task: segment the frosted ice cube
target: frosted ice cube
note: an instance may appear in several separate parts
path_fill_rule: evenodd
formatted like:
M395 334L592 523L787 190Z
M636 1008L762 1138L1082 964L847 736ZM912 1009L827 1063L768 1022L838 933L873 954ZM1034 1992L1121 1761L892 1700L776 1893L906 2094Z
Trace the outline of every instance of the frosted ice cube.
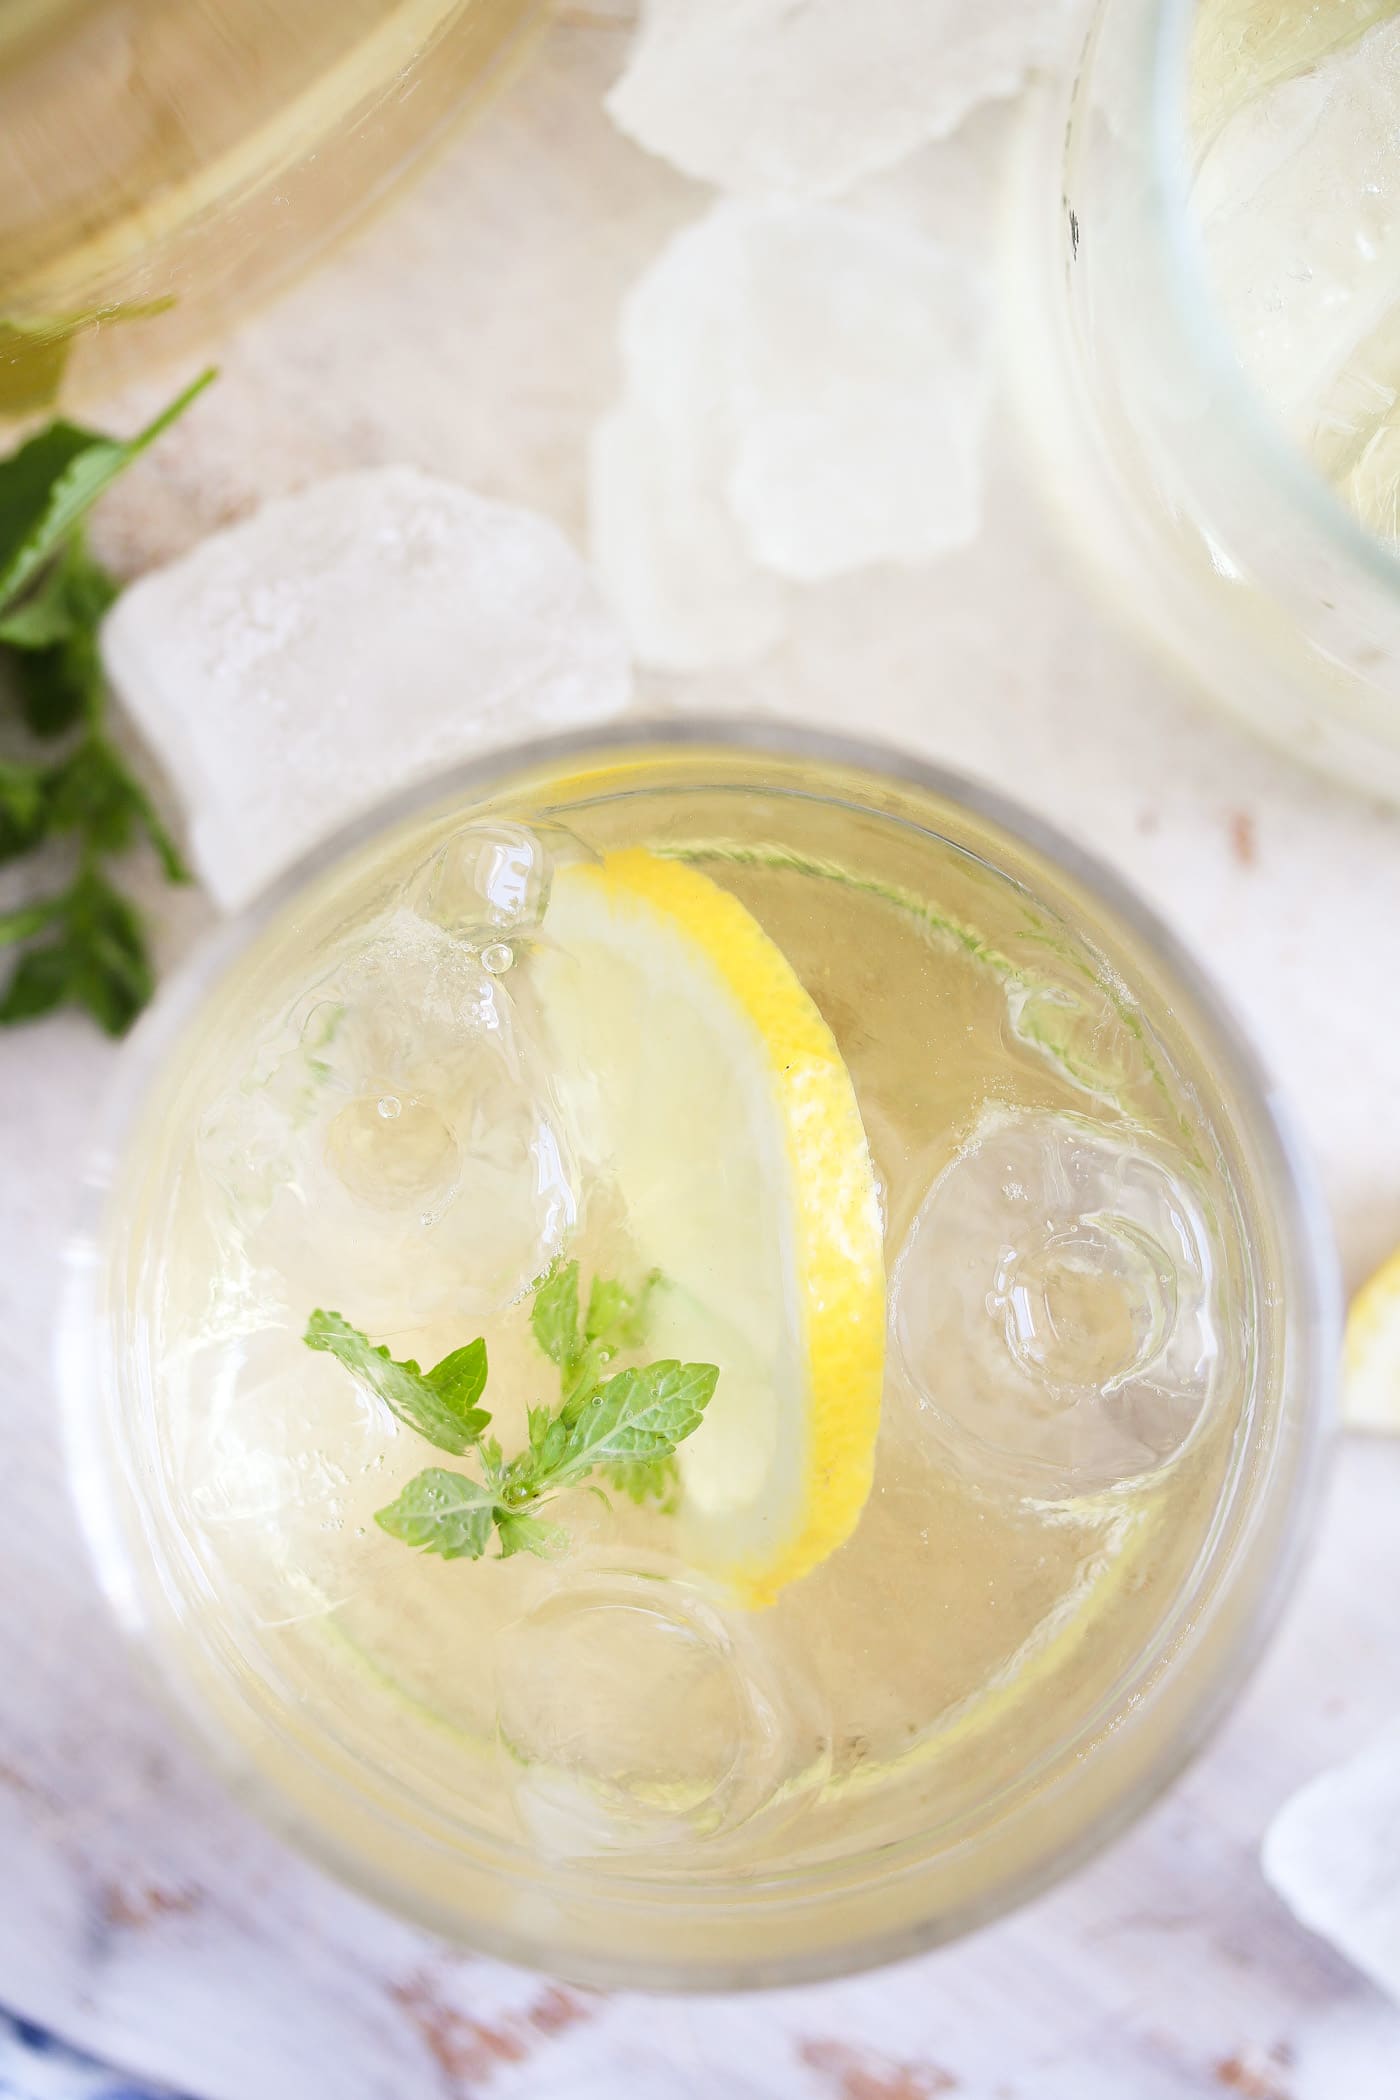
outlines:
M621 712L631 695L626 643L584 566L552 522L404 467L336 476L274 503L129 588L103 627L103 659L119 695L165 765L188 810L192 859L222 906L238 907L320 837L394 788L493 744L536 731L599 720Z
M730 202L676 236L629 296L622 321L625 396L596 436L592 475L592 544L601 575L643 660L678 670L741 661L770 647L783 630L784 598L772 574L808 582L879 562L924 560L972 539L980 521L983 436L989 397L987 315L977 275L954 254L914 234L847 211Z
M991 1106L929 1190L897 1257L891 1287L893 1329L903 1366L945 1440L971 1467L1050 1495L1089 1492L1150 1472L1181 1450L1207 1411L1226 1370L1226 1346L1216 1307L1215 1263L1201 1208L1179 1175L1136 1138L1066 1113Z
M576 1212L570 1151L527 1027L501 981L470 947L407 908L399 908L337 956L265 1043L248 1074L210 1110L200 1136L201 1165L221 1196L220 1227L244 1258L275 1273L289 1305L329 1304L366 1328L484 1314L508 1304L536 1279L557 1252Z
M980 277L963 258L918 235L845 211L746 210L736 231L746 251L747 295L741 315L740 433L729 481L730 500L755 559L791 580L815 581L879 562L917 563L971 542L981 522L983 444L990 393L987 323Z
M786 620L781 587L756 566L726 500L721 465L730 448L721 440L708 458L705 446L716 443L716 433L700 415L688 433L629 403L607 416L596 430L591 453L590 542L598 573L625 626L639 661L663 670L686 671L746 662L762 655L782 638Z
M1397 1721L1352 1759L1316 1778L1288 1801L1271 1825L1264 1840L1262 1862L1267 1879L1305 1925L1328 1940L1390 1996L1400 2001L1400 1725Z
M626 69L607 100L608 111L625 133L691 175L733 191L808 199L832 196L904 157L926 141L949 136L975 105L1017 93L1033 69L1060 49L1071 9L1063 0L997 0L997 4L967 5L965 0L865 0L857 11L843 0L648 0Z
M731 370L743 318L742 249L735 224L716 212L672 239L624 301L619 338L626 382L623 400L594 433L590 475L591 550L604 587L620 613L637 655L649 664L676 671L742 661L761 654L780 637L784 622L782 590L756 569L727 500L727 480L738 439L741 404Z

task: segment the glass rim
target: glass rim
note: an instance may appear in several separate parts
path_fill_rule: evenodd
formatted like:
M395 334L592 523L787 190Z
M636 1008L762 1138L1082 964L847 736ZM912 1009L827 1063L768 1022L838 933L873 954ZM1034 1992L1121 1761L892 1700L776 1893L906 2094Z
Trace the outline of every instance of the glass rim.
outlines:
M1313 529L1373 583L1400 596L1400 560L1349 511L1334 488L1275 419L1267 401L1240 364L1213 289L1202 232L1190 208L1189 120L1187 107L1190 44L1201 0L1144 0L1156 17L1149 45L1152 78L1148 97L1154 201L1164 240L1166 289L1183 339L1227 410L1214 420L1218 429L1226 430L1261 480L1277 485ZM1096 0L1097 8L1113 4L1115 0Z
M665 1963L654 1973L605 1958L595 1970L572 1958L559 1969L582 1982L668 1989L719 1989L788 1984L877 1966L973 1930L1036 1895L1094 1856L1144 1813L1204 1746L1253 1669L1293 1586L1321 1481L1340 1322L1340 1294L1326 1210L1309 1161L1265 1065L1206 971L1126 881L1048 822L987 784L883 742L753 717L638 716L492 749L395 791L348 819L295 861L240 911L199 940L132 1033L108 1090L74 1222L59 1330L59 1383L69 1482L102 1590L124 1631L153 1668L164 1703L237 1798L319 1864L395 1912L489 1954L539 1967L549 1950L486 1920L445 1913L303 1816L247 1756L214 1739L208 1699L192 1689L140 1601L137 1552L118 1517L113 1483L91 1429L103 1416L90 1288L109 1258L104 1238L109 1181L164 1064L213 986L299 895L356 851L415 817L518 776L584 757L692 749L749 757L826 762L930 794L996 828L1077 886L1161 965L1170 986L1188 995L1195 1038L1199 1017L1229 1115L1243 1128L1279 1225L1281 1265L1306 1295L1290 1320L1302 1358L1297 1373L1311 1396L1279 1519L1279 1540L1258 1596L1175 1733L1169 1733L1118 1798L980 1897L816 1956L804 1952L713 1974ZM587 1878L588 1862L569 1863L586 1904L607 1906L642 1893L638 1884ZM669 1909L688 1900L669 1886L649 1893ZM706 1909L721 1891L696 1888L688 1901ZM746 1886L737 1874L722 1885L728 1895ZM918 1873L925 1857L900 1872Z

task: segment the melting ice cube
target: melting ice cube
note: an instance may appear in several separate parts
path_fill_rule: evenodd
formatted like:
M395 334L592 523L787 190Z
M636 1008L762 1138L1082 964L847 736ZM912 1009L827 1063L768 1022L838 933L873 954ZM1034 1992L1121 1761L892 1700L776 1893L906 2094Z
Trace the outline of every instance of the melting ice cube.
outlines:
M332 1305L360 1325L374 1328L498 1310L517 1296L548 1266L575 1214L570 1152L527 1027L487 958L404 906L340 952L267 1041L250 1071L211 1110L201 1135L201 1165L223 1197L222 1225L246 1258L277 1272L292 1306Z
M1397 1721L1350 1760L1319 1776L1287 1802L1266 1833L1262 1863L1268 1880L1307 1927L1325 1937L1396 2000L1400 2000L1400 1725Z
M1141 1141L1074 1115L991 1106L924 1199L897 1259L891 1284L894 1332L905 1370L951 1446L973 1468L1051 1495L1100 1489L1151 1471L1177 1454L1205 1414L1225 1370L1226 1355L1216 1311L1215 1265L1201 1208L1180 1176Z
M191 854L220 904L235 909L337 824L396 788L499 741L616 715L628 704L630 679L625 638L604 608L588 571L553 523L405 467L342 475L275 502L127 590L103 628L104 661L119 695L164 762L189 812Z
M970 5L964 0L864 0L857 10L845 0L647 0L630 62L606 104L615 121L642 145L690 174L724 189L805 199L836 195L863 177L892 165L926 141L948 136L978 103L1012 95L1061 44L1071 9L1061 0L999 0Z

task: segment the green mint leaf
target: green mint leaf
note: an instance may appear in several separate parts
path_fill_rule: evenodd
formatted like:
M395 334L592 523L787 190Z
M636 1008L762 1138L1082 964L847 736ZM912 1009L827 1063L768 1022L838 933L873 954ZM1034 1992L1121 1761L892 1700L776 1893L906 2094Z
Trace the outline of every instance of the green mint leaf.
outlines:
M426 1374L426 1381L449 1408L464 1421L473 1415L486 1385L488 1372L486 1342L479 1338L445 1357ZM480 1425L483 1429L490 1421L490 1414L482 1414Z
M585 1323L586 1341L601 1343L611 1350L640 1347L645 1341L650 1296L659 1280L659 1272L653 1271L637 1290L611 1279L595 1276L591 1289Z
M154 977L144 928L137 910L94 869L81 874L69 892L63 921L70 964L68 1000L87 1010L106 1032L116 1037L126 1032L153 995Z
M352 1327L339 1313L319 1310L313 1312L303 1339L308 1348L329 1353L401 1420L437 1447L459 1456L473 1449L491 1416L469 1405L459 1409L448 1378L446 1391L439 1391L413 1360L395 1361L386 1347L373 1345L365 1333ZM481 1350L482 1385L485 1381L485 1343L470 1345ZM454 1364L451 1356L437 1370Z
M649 1461L639 1460L617 1462L603 1467L604 1478L614 1490L625 1495L636 1505L656 1502L662 1514L673 1514L680 1504L680 1477L676 1459L672 1456Z
M50 775L48 798L49 825L54 831L79 831L92 851L116 855L128 849L138 834L144 834L155 849L167 878L173 883L188 881L188 872L174 842L160 820L147 793L106 740L96 733L89 735L69 758L61 762Z
M500 1558L508 1558L521 1551L528 1551L541 1558L549 1559L557 1557L568 1549L569 1535L565 1527L549 1523L523 1513L502 1511L497 1514L497 1528L500 1541Z
M527 1411L528 1447L511 1461L504 1477L505 1490L516 1500L538 1494L548 1483L563 1461L568 1445L568 1427L562 1412L555 1413L546 1407L532 1407Z
M77 633L49 648L22 652L14 659L13 674L24 722L34 736L50 740L68 732L87 719L100 715L104 692L95 636L89 633Z
M0 863L15 858L31 850L44 834L48 821L46 776L39 767L0 762Z
M566 1378L576 1364L581 1352L579 1316L579 1266L576 1260L555 1268L536 1291L531 1316L532 1331L536 1342L547 1357L558 1366Z
M34 735L47 739L64 733L84 721L101 722L105 691L98 647L99 622L118 594L115 582L89 555L81 531L77 531L31 592L0 621L0 641L16 652L11 667L26 724Z
M56 897L33 902L0 915L0 947L25 941L52 925L66 908L66 898Z
M119 593L114 579L90 556L82 530L77 530L34 587L16 606L0 618L0 642L21 651L43 652L81 633L92 634Z
M413 1478L393 1503L375 1513L375 1520L385 1531L416 1548L449 1559L463 1558L480 1559L486 1550L498 1512L493 1491L468 1477L432 1467ZM527 1550L537 1550L525 1542Z
M66 1003L70 997L70 965L68 957L59 945L33 950L21 958L0 997L0 1026L9 1026L47 1015Z
M179 417L215 375L207 371L131 440L115 440L64 421L53 422L0 464L0 612L8 609L63 545L104 490Z
M569 1427L563 1455L549 1477L550 1486L573 1481L594 1468L621 1462L663 1460L672 1456L677 1445L698 1427L718 1379L717 1366L664 1360L641 1370L625 1370L606 1382L589 1397Z
M29 923L21 921L16 940L47 930L49 940L20 959L0 1000L0 1026L12 1025L48 1014L60 1005L73 1004L88 1012L109 1035L123 1035L152 995L153 976L143 928L135 909L94 869L83 870L65 895L29 909Z

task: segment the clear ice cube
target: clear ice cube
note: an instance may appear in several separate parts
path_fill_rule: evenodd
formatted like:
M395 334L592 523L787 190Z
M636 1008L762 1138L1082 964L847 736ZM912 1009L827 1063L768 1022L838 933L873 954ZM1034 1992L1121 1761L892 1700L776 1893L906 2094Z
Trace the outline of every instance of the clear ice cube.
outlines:
M928 1191L896 1259L891 1288L893 1331L901 1364L945 1443L970 1467L1051 1497L1098 1491L1151 1472L1182 1450L1219 1389L1225 1361L1211 1243L1201 1205L1182 1177L1139 1135L1050 1110L1010 1108L993 1104Z
M593 1554L512 1627L497 1649L498 1732L515 1772L516 1811L535 1844L561 1857L661 1849L716 1838L761 1813L795 1814L824 1775L827 1744L815 1691L788 1670L781 1683L763 1644L761 1628L660 1567L637 1573L635 1552L623 1563Z
M561 1245L576 1210L571 1155L530 1031L502 981L469 946L410 908L398 907L341 952L297 1002L247 1073L206 1118L199 1143L202 1168L224 1198L218 1216L243 1257L278 1274L285 1301L299 1309L328 1304L369 1328L488 1314L511 1302L540 1275Z

